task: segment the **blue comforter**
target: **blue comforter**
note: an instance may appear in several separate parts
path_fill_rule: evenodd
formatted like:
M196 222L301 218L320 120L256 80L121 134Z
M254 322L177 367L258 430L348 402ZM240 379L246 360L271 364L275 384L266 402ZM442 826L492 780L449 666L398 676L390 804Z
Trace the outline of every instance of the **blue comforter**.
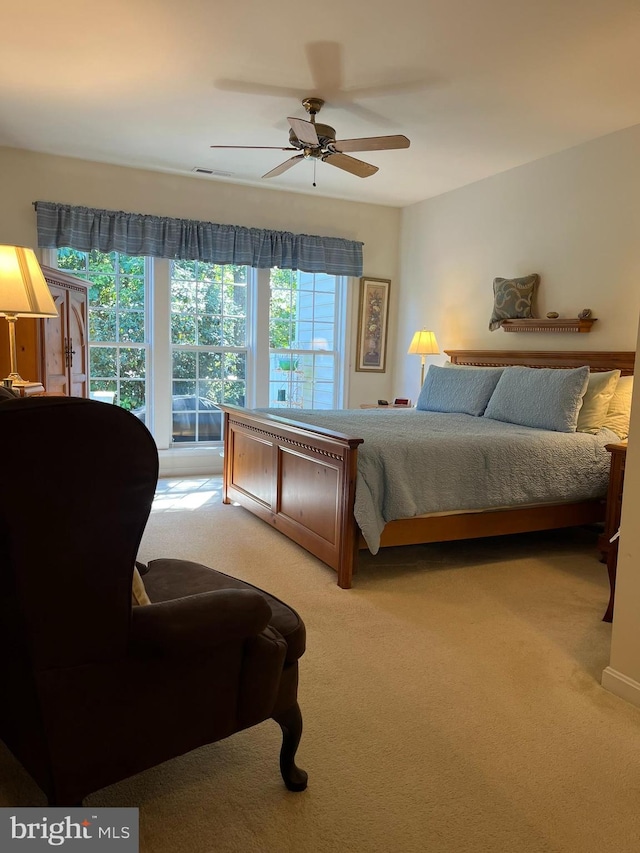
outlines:
M521 505L575 501L597 498L606 495L610 460L605 444L620 441L614 433L603 429L597 435L546 431L463 414L446 414L415 410L298 410L288 413L291 419L363 438L365 442L359 447L355 507L355 516L371 553L378 553L382 529L388 521L430 513L511 507ZM282 417L283 409L267 410Z

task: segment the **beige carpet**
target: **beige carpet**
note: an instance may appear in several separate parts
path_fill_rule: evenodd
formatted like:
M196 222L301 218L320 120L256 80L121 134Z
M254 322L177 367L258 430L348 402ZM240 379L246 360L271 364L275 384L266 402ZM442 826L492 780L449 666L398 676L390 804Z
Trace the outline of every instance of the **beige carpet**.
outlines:
M637 853L640 849L640 711L603 690L598 681L608 659L611 626L600 622L609 596L605 567L597 561L594 532L587 530L394 549L362 558L354 590L339 590L334 572L239 508L215 504L196 509L153 513L145 535L141 557L177 556L197 560L261 585L298 608L308 627L308 650L301 662L300 702L306 724L298 761L309 773L309 789L300 795L286 792L278 772L279 728L271 721L95 794L87 802L95 806L140 806L141 850L150 853L294 853L379 853L547 853ZM5 750L0 755L1 805L40 805L44 798Z

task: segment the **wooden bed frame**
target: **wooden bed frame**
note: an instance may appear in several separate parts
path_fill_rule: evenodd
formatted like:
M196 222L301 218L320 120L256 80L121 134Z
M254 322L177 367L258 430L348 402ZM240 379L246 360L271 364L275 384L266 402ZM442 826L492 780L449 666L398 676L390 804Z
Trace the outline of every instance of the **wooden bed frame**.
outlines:
M363 439L316 427L287 418L220 403L224 416L224 437L225 449L223 502L236 502L261 518L337 571L339 587L351 588L359 548L366 548L353 514L357 466L357 450ZM574 503L404 519L388 523L382 533L381 547L482 537L572 526L603 521L606 507L603 499ZM454 364L481 366L522 365L532 367L570 368L588 364L592 371L621 370L623 375L633 374L635 352L577 352L473 351L451 350L446 352Z

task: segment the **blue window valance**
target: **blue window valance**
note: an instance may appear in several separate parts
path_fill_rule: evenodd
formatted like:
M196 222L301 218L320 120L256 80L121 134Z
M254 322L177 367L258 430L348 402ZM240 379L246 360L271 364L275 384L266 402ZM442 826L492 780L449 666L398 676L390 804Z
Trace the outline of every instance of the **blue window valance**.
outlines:
M37 217L38 246L42 248L70 247L80 251L98 250L104 252L116 251L131 255L187 260L199 260L221 264L240 264L258 268L278 268L360 277L362 273L362 243L344 239L211 223L202 221L169 218L118 211L96 209L39 201L35 203Z

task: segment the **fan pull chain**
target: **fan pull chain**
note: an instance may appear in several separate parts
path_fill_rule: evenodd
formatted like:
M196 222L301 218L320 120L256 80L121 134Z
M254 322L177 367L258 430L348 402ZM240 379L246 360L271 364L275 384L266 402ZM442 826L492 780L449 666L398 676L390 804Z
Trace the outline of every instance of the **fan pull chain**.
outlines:
M316 169L317 161L318 160L314 159L313 164L314 171L313 182L312 186L315 187L316 187Z

